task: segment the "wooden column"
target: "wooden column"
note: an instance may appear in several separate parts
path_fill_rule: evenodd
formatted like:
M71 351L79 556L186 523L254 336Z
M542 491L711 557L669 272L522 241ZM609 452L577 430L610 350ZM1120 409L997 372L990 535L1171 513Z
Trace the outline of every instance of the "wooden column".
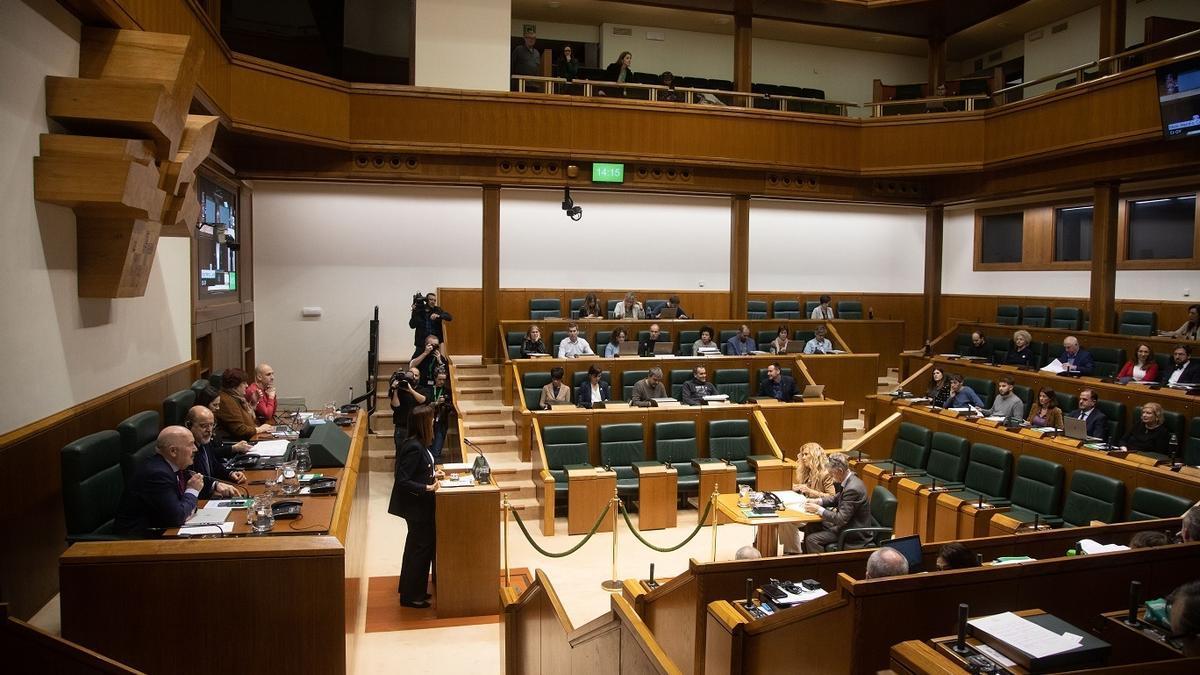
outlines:
M929 90L927 96L936 96L936 86L944 83L946 79L946 46L944 37L940 35L933 35L928 40L928 84Z
M752 30L753 4L752 0L739 0L735 3L734 64L734 90L749 92L751 88L752 78Z
M1117 241L1119 184L1115 182L1105 182L1094 185L1093 239L1090 295L1089 306L1090 330L1094 332L1115 332L1115 282Z
M1126 26L1126 0L1100 0L1101 13L1099 58L1105 58L1120 53L1124 46ZM1106 70L1103 72L1115 72L1115 70Z
M940 316L943 238L943 221L944 209L940 205L926 207L924 286L924 340L931 340L941 332Z
M749 195L734 195L731 200L730 261L729 295L730 299L730 318L742 318L746 316L748 296L749 220Z
M498 314L500 299L500 256L499 252L500 236L500 187L496 185L483 185L482 245L482 290L481 353L484 364L497 362L499 346L497 338Z

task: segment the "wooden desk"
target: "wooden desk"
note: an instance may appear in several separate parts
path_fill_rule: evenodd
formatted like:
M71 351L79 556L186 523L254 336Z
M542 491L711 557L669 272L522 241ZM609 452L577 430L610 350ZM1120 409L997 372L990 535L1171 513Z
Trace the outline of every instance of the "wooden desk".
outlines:
M568 490L568 535L588 533L596 522L597 518L614 496L616 488L616 473L598 468L566 470L569 487ZM601 522L597 532L612 532L612 513L610 512Z
M1182 658L1184 654L1178 644L1168 640L1168 632L1144 622L1145 611L1143 607L1137 613L1138 625L1131 625L1125 622L1128 614L1127 610L1107 612L1101 615L1093 627L1095 634L1112 645L1111 664L1116 665L1138 663Z
M638 529L642 531L675 527L677 522L677 470L660 464L633 465L639 479L638 500Z
M755 546L763 556L778 556L778 525L786 523L795 523L799 525L821 521L820 516L802 511L788 510L779 511L773 516L751 518L746 515L738 505L739 494L722 494L717 497L716 504L719 513L727 522L755 526L756 530Z
M435 519L437 536L436 579L434 589L436 613L439 618L496 614L498 610L498 595L500 568L500 490L493 482L485 485L439 489L436 493Z

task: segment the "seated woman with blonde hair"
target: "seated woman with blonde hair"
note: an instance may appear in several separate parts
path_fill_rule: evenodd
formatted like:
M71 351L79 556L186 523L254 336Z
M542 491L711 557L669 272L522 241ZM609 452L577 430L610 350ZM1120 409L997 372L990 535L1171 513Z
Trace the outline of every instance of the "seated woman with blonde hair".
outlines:
M820 498L835 495L834 479L829 471L826 452L820 444L813 442L803 444L799 451L794 486L795 491L809 498Z

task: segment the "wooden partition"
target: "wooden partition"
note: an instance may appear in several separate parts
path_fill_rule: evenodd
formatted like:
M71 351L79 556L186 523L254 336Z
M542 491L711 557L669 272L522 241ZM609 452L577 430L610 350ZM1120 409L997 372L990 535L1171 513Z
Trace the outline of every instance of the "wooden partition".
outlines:
M887 667L890 646L905 640L952 633L959 603L967 603L974 617L1035 606L1076 625L1088 626L1098 614L1127 602L1129 583L1137 579L1143 583L1143 597L1160 597L1194 577L1196 556L1200 554L1200 542L1086 556L1058 557L1023 563L868 580L841 573L830 596L753 622L725 599L708 606L705 673L741 672L750 674L794 672L794 665L778 658L782 650L819 660L817 667L823 673L872 673Z
M140 673L100 654L68 641L7 615L7 605L0 603L0 653L4 654L5 668L14 670L8 672L27 673L41 672L62 675L134 675Z
M257 672L346 673L348 648L353 646L352 634L361 629L366 595L361 555L361 518L354 513L366 511L366 471L360 471L366 432L366 415L361 411L351 432L351 446L335 495L304 498L333 501L328 530L306 535L304 519L278 522L272 535L185 539L130 540L74 544L60 557L62 636L147 672L206 673L218 670ZM231 598L243 610L234 621L197 619L197 608ZM181 659L178 645L170 641L146 639L147 635L188 635L193 644L205 645L204 659ZM245 646L258 633L288 636L287 649L256 649Z
M31 618L58 590L57 558L67 546L61 492L60 451L65 445L85 435L114 428L128 416L147 409L161 412L163 399L171 393L188 387L196 377L198 362L187 361L134 382L0 436L0 514L0 539L9 543L0 548L0 601L8 602L12 616L23 619Z
M1030 305L1046 306L1051 309L1066 307L1079 309L1085 317L1088 311L1088 298L1039 297L1035 298L1023 297L979 295L947 295L943 294L940 315L942 321L941 330L951 329L958 323L995 325L999 305L1015 305L1023 308ZM1188 300L1178 301L1127 299L1116 298L1114 311L1118 317L1122 311L1156 311L1159 330L1175 330L1188 319L1187 307L1196 302ZM1023 327L1033 333L1044 329L1022 326L997 326L1010 332ZM1080 340L1085 346L1089 344L1081 335Z
M680 670L658 646L653 636L627 601L619 595L612 595L609 611L579 628L574 628L547 576L541 569L535 571L535 581L519 595L510 587L501 588L500 600L503 607L501 625L504 672L508 675L557 675L561 673L606 675L622 673L641 675L650 673L679 674Z
M853 550L833 553L810 554L738 561L702 562L691 560L687 571L653 589L648 589L643 581L625 580L623 591L646 623L665 652L686 672L704 673L706 607L716 600L734 600L744 596L745 578L752 578L760 583L770 578L796 580L814 578L827 589L835 589L840 572L858 578L863 576L870 550ZM1102 543L1126 543L1135 532L1152 529L1175 531L1180 519L1167 519L1062 530L1052 530L964 540L964 544L987 561L1003 556L1026 555L1037 558L1059 557L1080 538L1090 538ZM923 554L928 561L934 560L942 543L923 545Z

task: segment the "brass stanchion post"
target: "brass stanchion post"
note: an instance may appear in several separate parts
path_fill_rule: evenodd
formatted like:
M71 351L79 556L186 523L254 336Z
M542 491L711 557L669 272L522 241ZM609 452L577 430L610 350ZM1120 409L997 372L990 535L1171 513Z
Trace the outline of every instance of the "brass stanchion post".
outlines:
M620 503L616 488L609 506L612 513L612 548L611 579L602 582L602 588L610 593L615 592L620 592L621 588L621 583L617 578L618 533L618 513Z
M510 586L509 547L509 519L510 505L506 493L502 493L503 528L502 532L503 540L503 563L505 586Z
M710 496L711 527L712 531L711 544L711 559L714 563L717 558L717 523L718 525L716 500L719 494L718 487L714 484L713 491Z

